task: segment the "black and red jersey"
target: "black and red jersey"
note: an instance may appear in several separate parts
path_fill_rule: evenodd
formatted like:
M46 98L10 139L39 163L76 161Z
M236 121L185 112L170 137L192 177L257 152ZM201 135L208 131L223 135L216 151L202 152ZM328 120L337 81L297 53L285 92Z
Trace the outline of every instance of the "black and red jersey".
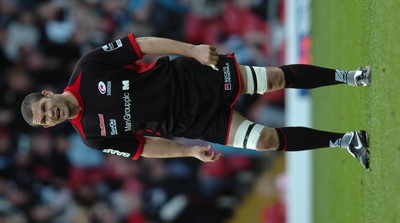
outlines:
M69 120L87 145L104 152L134 159L138 159L143 149L144 141L143 134L148 134L164 136L180 136L192 138L201 138L219 143L225 143L230 121L232 104L236 101L240 87L236 63L233 56L223 57L219 72L201 64L191 58L180 57L171 61L165 56L150 64L138 62L143 55L132 33L126 37L98 48L83 56L78 63L65 90L71 92L76 98L81 109L77 117ZM211 131L216 128L222 131L216 135Z

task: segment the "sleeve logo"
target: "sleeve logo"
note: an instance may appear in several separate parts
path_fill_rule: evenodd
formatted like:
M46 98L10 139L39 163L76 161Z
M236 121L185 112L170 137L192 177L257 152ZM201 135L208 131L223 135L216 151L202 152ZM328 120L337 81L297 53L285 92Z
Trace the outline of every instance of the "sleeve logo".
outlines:
M109 43L105 45L102 46L102 49L107 52L109 52L117 49L123 46L122 41L119 39L114 42L110 43Z

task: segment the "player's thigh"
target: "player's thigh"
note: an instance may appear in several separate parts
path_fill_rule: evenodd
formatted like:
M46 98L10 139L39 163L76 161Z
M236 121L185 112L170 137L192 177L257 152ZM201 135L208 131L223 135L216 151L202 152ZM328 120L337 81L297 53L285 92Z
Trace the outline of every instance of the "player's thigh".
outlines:
M247 73L246 69L244 65L239 65L239 69L240 75L242 86L241 90L241 94L247 94Z
M283 72L281 68L277 67L265 67L266 69L266 77L267 83L263 83L267 85L266 87L267 91L268 92L273 91L281 89L285 87L285 77ZM239 65L239 69L242 86L241 90L241 94L248 94L248 87L249 81L252 82L254 77L252 74L248 73L248 70L246 69L247 65Z
M256 148L249 148L251 149L260 150L258 151L270 150L274 150L278 147L279 143L277 134L274 128L270 128L263 126L257 125L263 129L261 130ZM232 116L231 126L229 130L228 142L227 145L232 146L234 145L235 137L240 125L245 121L248 120L236 111L234 109Z
M243 121L248 120L236 111L234 110L233 109L232 120L230 126L228 138L228 145L231 146L233 145L235 135L240 125Z

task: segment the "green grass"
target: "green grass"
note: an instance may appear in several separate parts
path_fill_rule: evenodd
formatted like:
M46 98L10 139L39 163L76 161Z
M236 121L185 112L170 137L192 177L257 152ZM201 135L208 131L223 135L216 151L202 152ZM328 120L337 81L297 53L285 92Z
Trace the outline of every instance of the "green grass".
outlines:
M364 171L354 158L349 155L345 150L325 149L314 152L314 223L363 222L400 222L400 79L400 15L398 2L394 0L364 1L360 0L338 1L312 0L312 14L313 64L342 69L352 69L371 63L373 71L372 86L366 89L343 86L336 86L312 90L313 102L313 126L318 129L342 132L357 129L368 129L371 134L371 171Z

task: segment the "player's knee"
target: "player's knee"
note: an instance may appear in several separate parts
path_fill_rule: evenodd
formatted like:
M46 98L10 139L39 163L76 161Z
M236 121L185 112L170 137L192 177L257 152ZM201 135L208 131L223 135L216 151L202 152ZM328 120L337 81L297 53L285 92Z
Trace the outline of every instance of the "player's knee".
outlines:
M264 128L258 140L256 150L259 151L263 151L276 150L278 147L279 141L277 137L276 132L273 128Z
M275 90L283 88L285 85L285 78L283 72L280 68L276 67L268 67L267 72L270 74L267 76L268 80L268 89L273 90Z
M234 147L251 149L259 151L276 150L278 147L278 138L275 129L266 127L246 120L241 123L236 132L233 144Z

